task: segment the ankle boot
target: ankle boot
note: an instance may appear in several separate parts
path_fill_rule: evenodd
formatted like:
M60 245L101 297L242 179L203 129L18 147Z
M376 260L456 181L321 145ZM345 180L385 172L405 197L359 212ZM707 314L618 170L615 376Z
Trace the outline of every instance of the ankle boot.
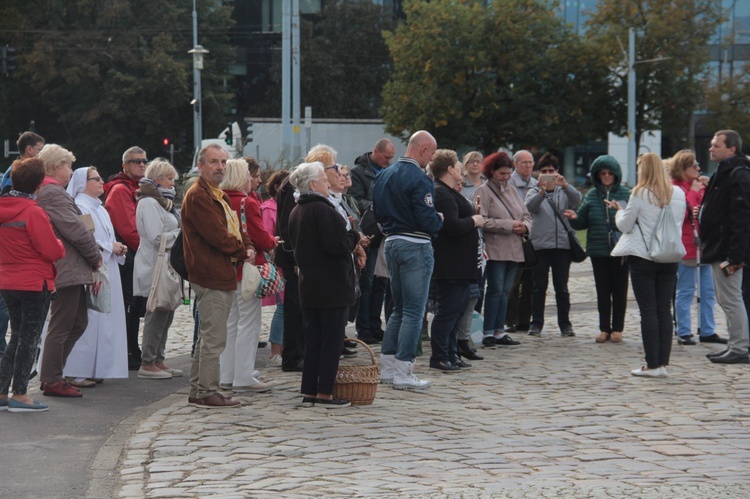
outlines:
M420 380L417 376L413 374L414 361L402 361L395 359L393 384L393 388L399 390L423 390L428 388L431 386L431 382L426 380Z
M381 354L380 384L392 384L394 375L395 363L395 355L389 355Z
M470 360L483 360L484 357L477 355L475 351L471 347L469 340L458 340L457 347L458 345L457 352L459 356Z

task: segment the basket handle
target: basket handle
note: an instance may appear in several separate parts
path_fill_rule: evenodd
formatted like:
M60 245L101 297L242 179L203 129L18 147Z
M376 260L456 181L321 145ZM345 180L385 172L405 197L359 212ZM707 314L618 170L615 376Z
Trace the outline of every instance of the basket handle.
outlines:
M373 351L368 344L356 338L346 338L346 340L350 341L354 341L365 347L365 348L368 352L371 358L372 364L373 365L377 365L377 363L375 355Z

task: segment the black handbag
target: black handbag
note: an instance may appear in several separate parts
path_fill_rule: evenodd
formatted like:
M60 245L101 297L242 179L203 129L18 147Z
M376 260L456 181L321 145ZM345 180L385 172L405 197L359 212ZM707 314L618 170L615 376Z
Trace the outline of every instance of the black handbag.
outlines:
M585 251L577 237L575 230L571 228L569 224L567 223L554 204L547 197L547 200L558 218L566 229L568 237L573 262L578 263L583 262L587 256Z
M610 252L613 250L622 235L622 232L616 229L612 224L609 218L609 212L604 202L604 195L602 195L602 206L604 213L604 220L608 233L608 243Z
M538 258L530 238L525 235L521 236L522 240L522 246L524 257L524 262L520 263L520 268L526 270L534 268L538 265Z

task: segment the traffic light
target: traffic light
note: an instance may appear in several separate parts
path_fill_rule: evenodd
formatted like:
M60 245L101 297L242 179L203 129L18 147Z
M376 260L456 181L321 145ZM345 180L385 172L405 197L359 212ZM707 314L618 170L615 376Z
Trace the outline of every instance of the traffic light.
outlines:
M233 143L232 125L233 124L229 123L226 130L225 138L225 142L226 144L231 146Z
M253 141L253 122L249 121L247 122L246 123L246 143L249 143Z
M162 140L162 144L164 148L165 153L169 154L170 152L170 146L171 142L169 138L163 138Z
M16 67L15 62L15 48L8 45L3 46L1 51L2 67L2 72L6 77L9 76Z

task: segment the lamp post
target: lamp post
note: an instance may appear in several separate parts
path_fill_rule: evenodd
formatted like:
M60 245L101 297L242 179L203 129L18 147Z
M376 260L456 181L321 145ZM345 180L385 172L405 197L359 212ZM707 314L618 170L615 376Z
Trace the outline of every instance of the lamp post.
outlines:
M196 151L200 149L202 137L201 100L201 71L203 68L203 55L210 52L204 49L201 45L196 44L192 50L187 52L193 55L194 97L192 102L194 111L193 115L194 129L194 147Z

